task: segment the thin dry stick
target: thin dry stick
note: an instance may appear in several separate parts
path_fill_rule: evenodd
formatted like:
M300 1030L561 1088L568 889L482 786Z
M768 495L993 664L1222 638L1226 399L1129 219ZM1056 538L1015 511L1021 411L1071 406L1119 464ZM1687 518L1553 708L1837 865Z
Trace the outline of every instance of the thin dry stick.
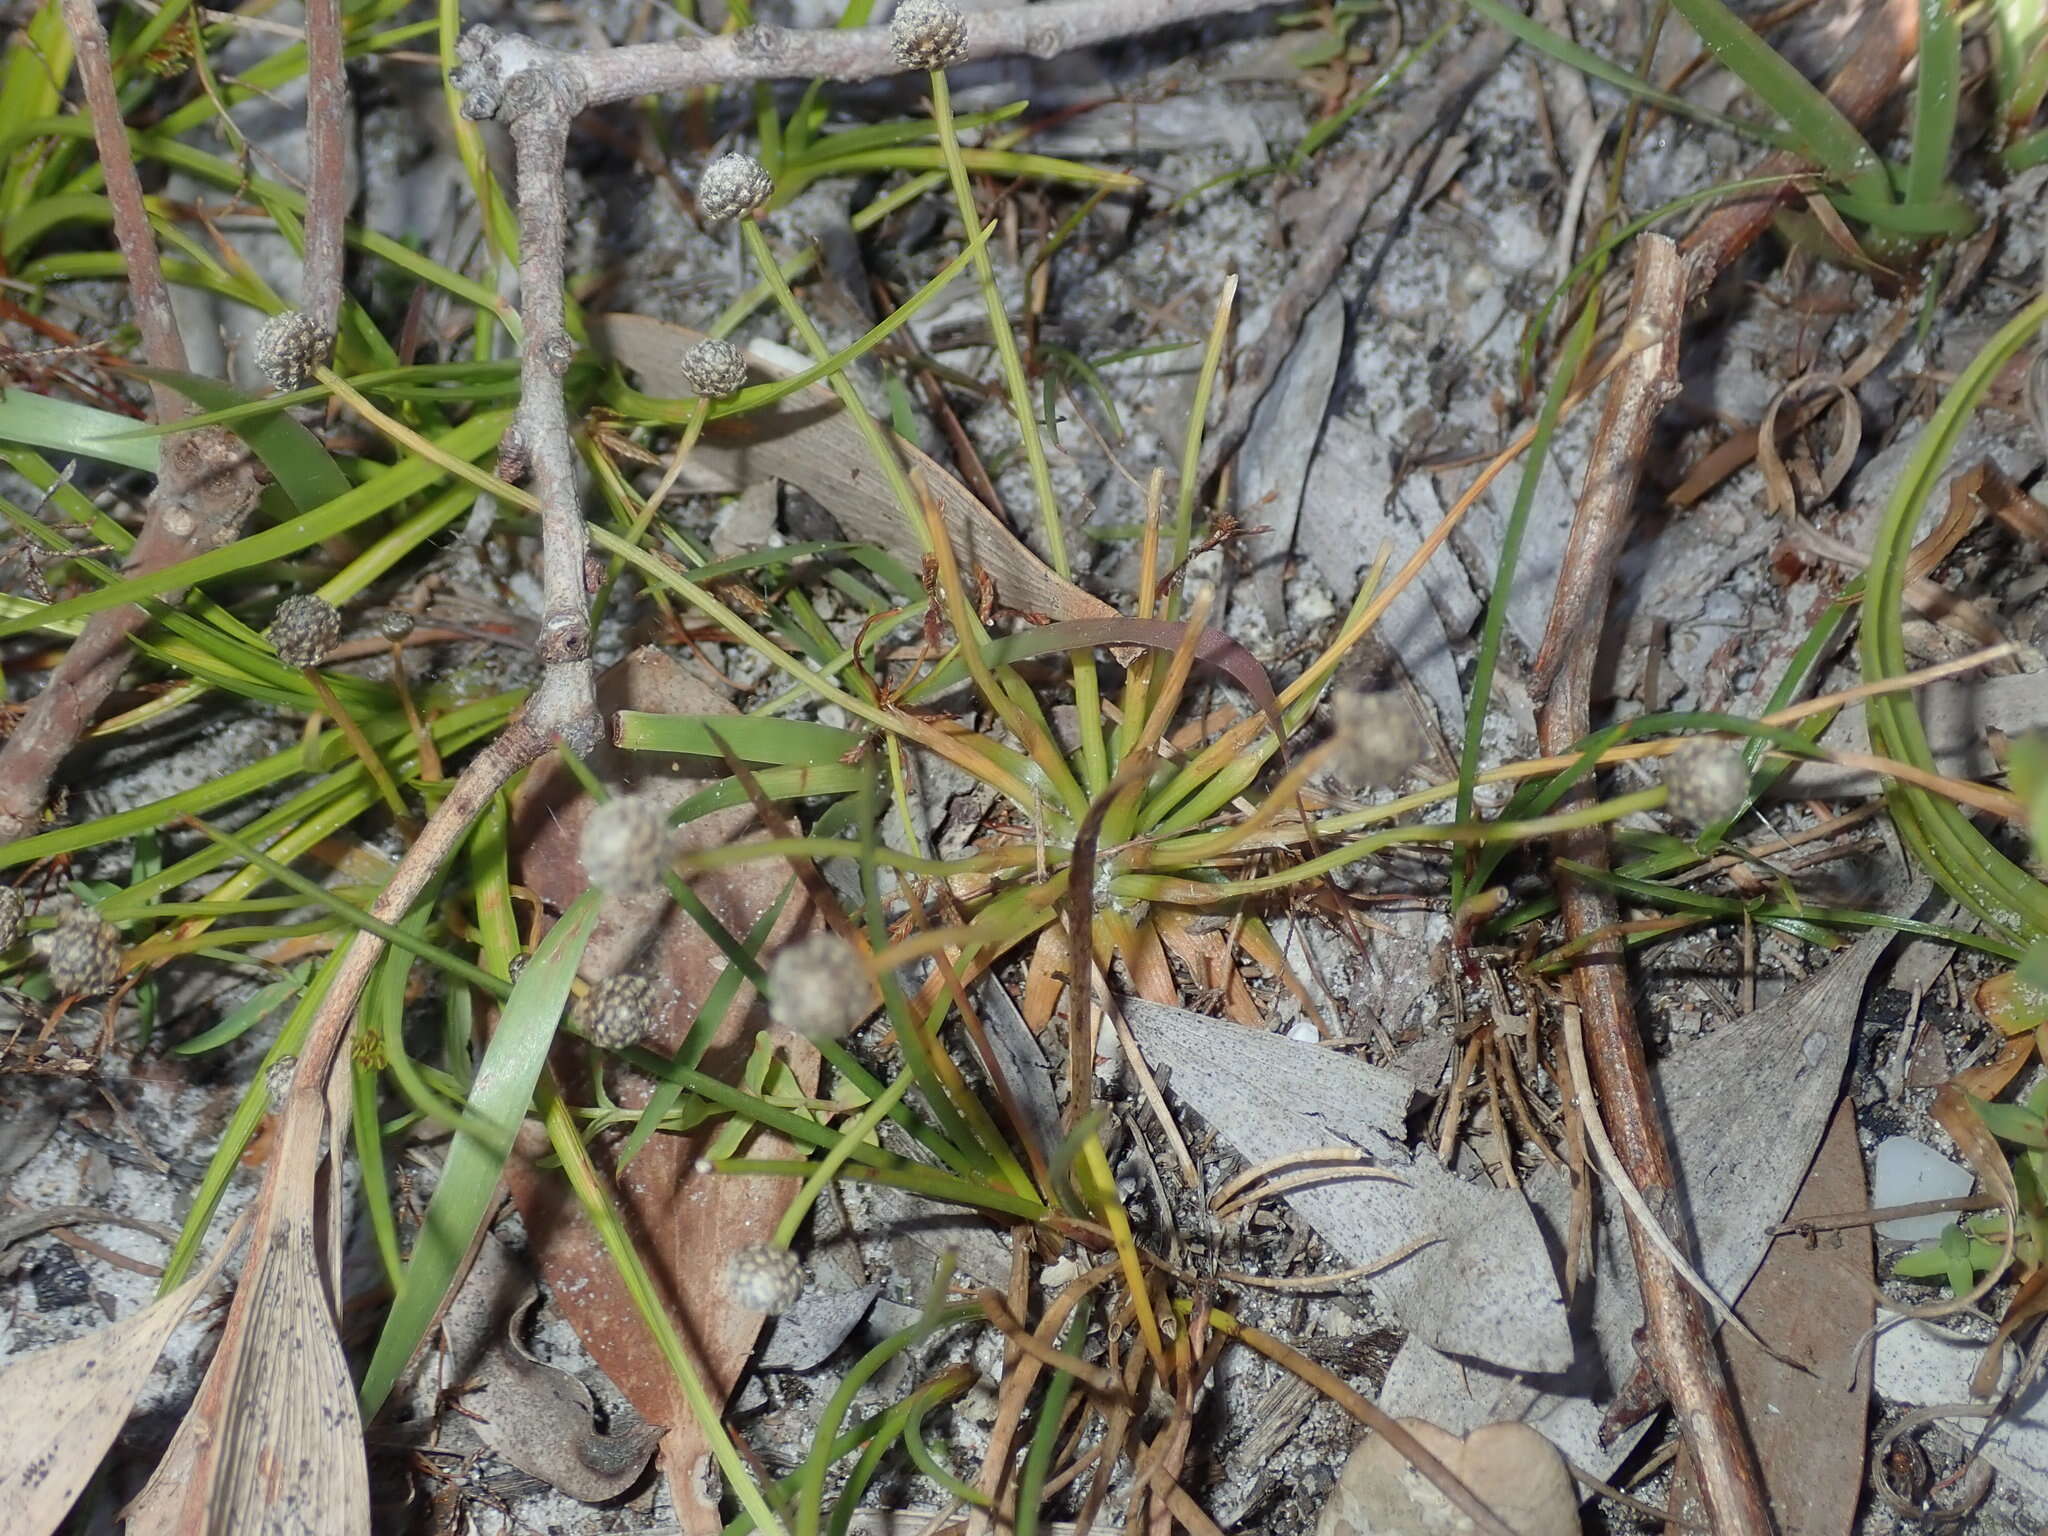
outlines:
M1575 1008L1565 1005L1562 1032L1574 1084L1579 1087L1578 1106L1583 1118L1588 1143L1598 1167L1608 1180L1636 1226L1716 1316L1773 1359L1803 1370L1762 1339L1712 1288L1657 1220L1640 1191L1635 1188L1608 1138L1595 1098L1586 1091L1591 1082L1585 1056L1582 1026Z
M1684 275L1675 245L1661 236L1640 239L1629 329L1657 337L1618 371L1608 391L1542 651L1564 657L1539 724L1544 750L1557 754L1585 735L1589 724L1593 647L1572 642L1597 631L1606 613L1614 569L1655 419L1677 389L1678 338L1684 303ZM1698 1300L1633 1214L1629 1227L1648 1335L1648 1351L1694 1455L1713 1528L1740 1536L1765 1536L1772 1528L1761 1481ZM1622 1164L1636 1189L1668 1219L1676 1200L1675 1175L1633 1013L1620 943L1610 934L1593 940L1572 978L1592 1055L1592 1080ZM1567 936L1578 941L1609 931L1616 917L1612 898L1601 888L1560 869L1556 880ZM1563 834L1556 845L1559 857L1601 870L1609 864L1606 829L1591 826ZM1590 787L1581 785L1568 804L1591 803Z
M148 610L136 604L95 613L0 750L0 845L16 840L36 827L57 770L117 685L128 661L127 640L147 622ZM145 208L111 70L107 41L92 0L65 0L63 10L73 40L145 358L155 368L182 371L187 363ZM230 538L258 496L253 466L231 433L214 427L166 438L160 447L160 472L141 530L124 567L128 574L143 574L175 563ZM160 425L182 419L191 409L169 385L151 383L155 419ZM166 593L162 600L175 603L179 594Z

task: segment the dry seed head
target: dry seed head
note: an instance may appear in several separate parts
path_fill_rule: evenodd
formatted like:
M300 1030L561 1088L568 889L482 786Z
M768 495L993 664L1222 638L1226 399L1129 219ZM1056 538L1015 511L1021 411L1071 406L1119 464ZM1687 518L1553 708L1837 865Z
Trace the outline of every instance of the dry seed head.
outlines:
M966 53L966 25L959 8L948 0L902 0L891 20L891 42L896 59L907 69L938 70L960 61Z
M651 1029L660 1001L656 984L644 975L620 974L595 984L577 1004L573 1014L574 1023L591 1042L608 1050L620 1050L638 1043Z
M585 821L579 843L580 858L589 881L612 896L636 896L659 890L671 861L674 836L665 807L642 795L617 798L591 810Z
M746 385L747 365L740 350L723 339L708 338L689 349L683 356L680 365L684 378L699 396L714 399L728 398Z
M779 1026L810 1039L839 1039L856 1026L872 1007L872 993L862 958L845 940L830 932L819 932L780 947L767 966L766 977L770 1014Z
M299 389L310 379L313 370L327 361L333 340L332 335L304 312L287 309L268 318L258 330L252 346L256 364L275 389L281 392Z
M395 644L403 641L411 635L416 625L415 616L403 610L390 610L379 619L379 632L386 640Z
M340 639L341 621L338 610L324 599L309 594L287 597L278 605L265 635L281 660L288 666L302 670L318 666L334 648Z
M773 181L763 166L752 156L732 151L711 162L700 175L697 190L698 209L706 221L716 224L750 213L767 202L773 191Z
M0 952L12 948L19 938L22 930L24 914L24 903L19 891L10 887L0 887Z
M1749 773L1740 748L1716 738L1699 738L1687 742L1662 761L1661 776L1668 789L1667 811L1675 817L1701 827L1733 817L1741 808L1748 791Z
M1342 692L1334 698L1335 728L1332 739L1336 749L1334 769L1344 781L1360 787L1385 787L1398 783L1422 758L1426 746L1410 705L1399 693Z
M89 907L77 907L64 915L48 938L44 964L53 986L61 996L90 996L110 991L118 979L123 945L118 931Z
M789 1249L773 1244L753 1244L738 1250L729 1262L727 1279L731 1298L743 1308L772 1315L784 1313L794 1306L801 1297L804 1289L804 1274L799 1260Z

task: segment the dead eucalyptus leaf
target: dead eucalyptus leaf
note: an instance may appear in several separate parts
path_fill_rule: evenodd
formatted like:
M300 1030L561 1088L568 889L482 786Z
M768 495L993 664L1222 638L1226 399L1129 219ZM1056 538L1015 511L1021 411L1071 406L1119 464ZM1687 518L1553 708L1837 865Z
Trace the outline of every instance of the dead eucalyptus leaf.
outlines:
M663 1433L659 1427L637 1422L605 1433L594 1426L592 1395L579 1379L528 1354L517 1335L526 1309L523 1305L495 1336L462 1401L480 1438L510 1464L584 1503L599 1503L624 1493L639 1478Z
M1304 319L1300 334L1254 413L1236 462L1235 489L1239 514L1247 525L1264 525L1266 532L1248 536L1254 592L1274 633L1285 631L1284 573L1301 515L1303 498L1343 355L1346 332L1344 294L1333 284Z
M709 1139L702 1133L655 1136L623 1172L612 1163L617 1137L602 1137L591 1150L613 1181L622 1216L682 1336L693 1350L714 1398L728 1396L753 1350L763 1317L731 1303L723 1276L737 1249L768 1240L796 1187L792 1180L721 1176L696 1167ZM603 1245L560 1178L517 1155L507 1166L507 1183L525 1221L533 1263L594 1361L648 1423L665 1426L662 1460L685 1536L722 1530L708 1448ZM709 938L663 894L608 903L582 963L587 976L600 977L631 968L666 986L671 1002L652 1022L646 1047L666 1055L680 1046L702 1002L728 963ZM530 772L513 810L520 879L551 911L564 909L585 886L577 845L591 802L559 760L548 760ZM598 708L683 714L730 713L730 705L664 653L642 648L599 679ZM695 875L690 887L732 934L744 937L791 883L781 860L764 861ZM625 752L605 743L592 751L587 766L608 788L675 804L702 785L686 761L657 754ZM750 988L742 988L712 1038L700 1068L727 1081L738 1081L766 1015ZM725 845L760 835L751 807L736 805L679 828L677 851ZM566 1037L557 1048L554 1067L566 1093L588 1093L587 1048ZM637 1074L612 1066L606 1082L615 1100L629 1109L646 1104L655 1085ZM817 1088L817 1056L802 1042L788 1042L783 1054L804 1093ZM809 911L801 891L794 891L765 947L772 949L799 926ZM763 1136L750 1143L752 1156L786 1156L781 1140Z
M1877 929L1769 1005L1680 1048L1653 1068L1697 1243L1698 1268L1719 1295L1736 1295L1747 1283L1771 1241L1766 1231L1779 1220L1802 1182L1835 1105L1869 976L1896 934ZM1535 1424L1580 1467L1604 1477L1636 1442L1635 1430L1603 1442L1600 1405L1635 1371L1634 1335L1642 1316L1624 1222L1610 1212L1594 1226L1590 1310L1579 1313L1572 1368L1543 1381L1474 1372L1411 1336L1389 1371L1379 1399L1390 1412L1421 1415L1457 1427L1514 1417ZM1524 1181L1530 1198L1557 1234L1569 1231L1571 1193L1568 1179L1546 1166ZM1916 913L1928 887L1918 883L1889 906L1901 914Z
M1519 1536L1575 1536L1580 1529L1576 1489L1563 1457L1539 1432L1518 1421L1485 1425L1461 1439L1423 1419L1401 1420L1404 1427ZM1474 1523L1378 1434L1369 1434L1351 1453L1319 1518L1316 1536L1455 1536L1475 1529Z
M1732 1332L1721 1335L1733 1391L1756 1451L1776 1530L1783 1536L1848 1536L1864 1489L1867 1446L1868 1372L1859 1372L1845 1391L1841 1378L1871 1320L1872 1237L1869 1227L1850 1227L1807 1235L1792 1231L1774 1239L1763 1264L1739 1300L1740 1311L1761 1336L1782 1344L1811 1374L1796 1371ZM1843 1099L1786 1221L1863 1208L1868 1196L1853 1104ZM1670 1504L1674 1516L1706 1523L1683 1451Z
M1123 1002L1124 1015L1155 1071L1171 1072L1170 1092L1255 1165L1323 1149L1340 1140L1358 1148L1399 1180L1332 1180L1286 1191L1286 1199L1320 1235L1353 1264L1375 1264L1400 1251L1407 1255L1372 1278L1372 1291L1414 1335L1444 1349L1518 1371L1553 1372L1570 1365L1575 1350L1550 1254L1527 1201L1516 1191L1484 1188L1447 1171L1430 1152L1412 1156L1406 1144L1406 1112L1414 1091L1407 1079L1327 1049L1134 997Z
M41 1536L57 1528L129 1416L169 1338L213 1280L236 1241L231 1236L198 1274L129 1318L22 1359L0 1373L0 1402L10 1406L0 1414L0 1530L15 1536Z
M769 478L799 486L832 513L853 538L878 545L915 565L923 553L917 539L836 394L822 384L801 389L765 409L710 422L691 455L684 482L738 491ZM1116 610L1053 572L947 470L908 442L892 438L907 473L921 474L963 568L985 570L995 581L999 600L1009 607L1061 619L1105 618ZM639 377L648 394L682 398L696 393L681 372L681 357L705 336L693 330L636 314L594 316L589 325L593 343Z

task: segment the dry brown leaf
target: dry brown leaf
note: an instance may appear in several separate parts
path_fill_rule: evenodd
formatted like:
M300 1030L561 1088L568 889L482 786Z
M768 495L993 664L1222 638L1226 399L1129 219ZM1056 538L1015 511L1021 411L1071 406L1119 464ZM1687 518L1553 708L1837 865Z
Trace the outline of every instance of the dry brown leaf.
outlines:
M127 1319L24 1358L0 1372L0 1400L11 1408L0 1415L0 1530L12 1536L40 1536L57 1528L130 1414L168 1339L212 1281L236 1243L234 1234L201 1272ZM30 1403L36 1411L19 1411Z
M794 1181L720 1176L695 1169L707 1135L657 1135L621 1176L609 1164L616 1140L604 1138L592 1150L613 1181L628 1230L717 1399L730 1393L753 1348L763 1317L726 1299L725 1268L736 1249L768 1239L794 1191ZM708 1448L599 1240L560 1179L515 1156L507 1180L527 1227L534 1264L592 1357L648 1423L664 1426L663 1461L685 1536L721 1530ZM601 977L631 966L668 984L674 1001L649 1032L647 1047L666 1054L678 1046L726 961L693 922L659 896L648 902L610 901L583 959L585 976ZM550 760L531 772L514 809L520 880L553 912L564 909L586 886L577 846L589 802L568 770ZM600 680L598 707L679 714L730 713L730 705L662 652L643 648L624 659ZM779 860L696 875L691 888L731 933L744 935L787 886L791 874ZM699 787L702 764L602 745L591 754L588 766L608 787L675 803ZM750 988L742 988L700 1065L728 1082L739 1077L757 1031L768 1023ZM752 808L740 805L683 827L678 850L727 844L757 834ZM589 1078L582 1045L565 1039L554 1058L558 1077L573 1095ZM608 1084L616 1100L628 1108L646 1103L651 1083L614 1067ZM784 1055L807 1093L816 1088L817 1058L808 1047L792 1041ZM801 892L792 895L768 947L784 941L806 914ZM754 1142L758 1156L785 1155L775 1139Z
M129 1536L271 1536L368 1536L370 1528L367 1461L355 1390L339 1338L315 1232L314 1190L326 1144L327 1106L317 1091L301 1088L286 1106L277 1153L278 1167L256 1211L256 1237L214 1359L167 1455L129 1512Z
M1578 1536L1578 1496L1564 1458L1537 1430L1517 1421L1489 1424L1461 1439L1424 1420L1408 1419L1401 1424L1519 1536ZM1370 1434L1353 1450L1319 1518L1316 1536L1453 1536L1474 1529L1471 1521L1378 1434Z
M877 544L915 565L923 551L837 396L822 383L800 390L766 409L710 422L690 458L692 477L708 475L734 491L770 478L800 487L835 516L853 539ZM946 469L911 444L893 439L907 473L921 474L964 570L982 569L995 579L999 600L1006 606L1062 620L1114 617L1115 609L1054 573ZM693 330L634 314L609 314L591 320L591 341L637 375L648 394L682 398L695 393L679 368L683 355L704 336Z
M1830 498L1854 465L1863 435L1860 405L1852 390L1837 375L1817 370L1791 382L1773 397L1758 428L1756 447L1757 464L1765 482L1769 510L1776 515L1792 514ZM1836 443L1823 466L1810 472L1806 485L1798 487L1778 445L1780 434L1778 415L1786 403L1815 394L1838 406L1841 420Z
M1053 923L1042 930L1034 946L1027 973L1024 996L1020 1008L1033 1034L1042 1033L1053 1017L1065 988L1070 962L1070 948L1063 925Z
M1722 1337L1733 1390L1755 1446L1776 1527L1782 1536L1843 1536L1852 1529L1862 1492L1867 1438L1868 1378L1859 1374L1857 1389L1845 1393L1840 1384L1873 1314L1867 1284L1872 1272L1872 1238L1867 1226L1818 1233L1811 1242L1795 1232L1776 1239L1738 1306L1753 1327L1811 1370L1811 1376L1792 1369L1730 1332ZM1868 1195L1852 1106L1844 1099L1786 1221L1864 1207ZM1670 1509L1681 1518L1704 1521L1682 1460Z
M591 1394L578 1378L532 1357L517 1337L526 1309L523 1305L493 1339L463 1395L463 1406L481 1439L512 1465L570 1497L586 1503L598 1503L620 1496L638 1480L662 1435L657 1427L634 1422L605 1433L595 1429Z
M1219 929L1195 930L1192 914L1180 911L1165 912L1155 908L1153 925L1169 952L1181 962L1197 980L1197 984L1217 999L1216 1009L1242 1025L1263 1029L1267 1025L1255 998L1236 967L1227 934Z

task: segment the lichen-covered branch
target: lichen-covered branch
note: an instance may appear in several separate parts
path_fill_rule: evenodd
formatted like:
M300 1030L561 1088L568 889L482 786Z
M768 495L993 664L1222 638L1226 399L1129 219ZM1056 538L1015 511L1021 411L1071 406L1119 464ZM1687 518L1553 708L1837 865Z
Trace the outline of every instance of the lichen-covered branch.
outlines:
M571 58L512 39L499 39L486 28L474 28L461 39L456 84L464 93L464 111L472 117L494 116L506 125L514 145L521 316L521 401L513 428L541 514L543 609L538 653L547 670L528 711L551 728L588 733L594 729L594 689L590 666L590 629L585 572L587 548L575 454L562 383L576 351L565 324L563 251L567 240L564 171L569 126L577 110Z
M578 109L655 93L709 85L805 77L853 83L902 72L887 26L811 30L756 26L725 35L632 46L576 56L571 62ZM967 15L965 42L957 62L1015 55L1049 59L1076 49L1213 17L1264 9L1268 0L1056 0Z

